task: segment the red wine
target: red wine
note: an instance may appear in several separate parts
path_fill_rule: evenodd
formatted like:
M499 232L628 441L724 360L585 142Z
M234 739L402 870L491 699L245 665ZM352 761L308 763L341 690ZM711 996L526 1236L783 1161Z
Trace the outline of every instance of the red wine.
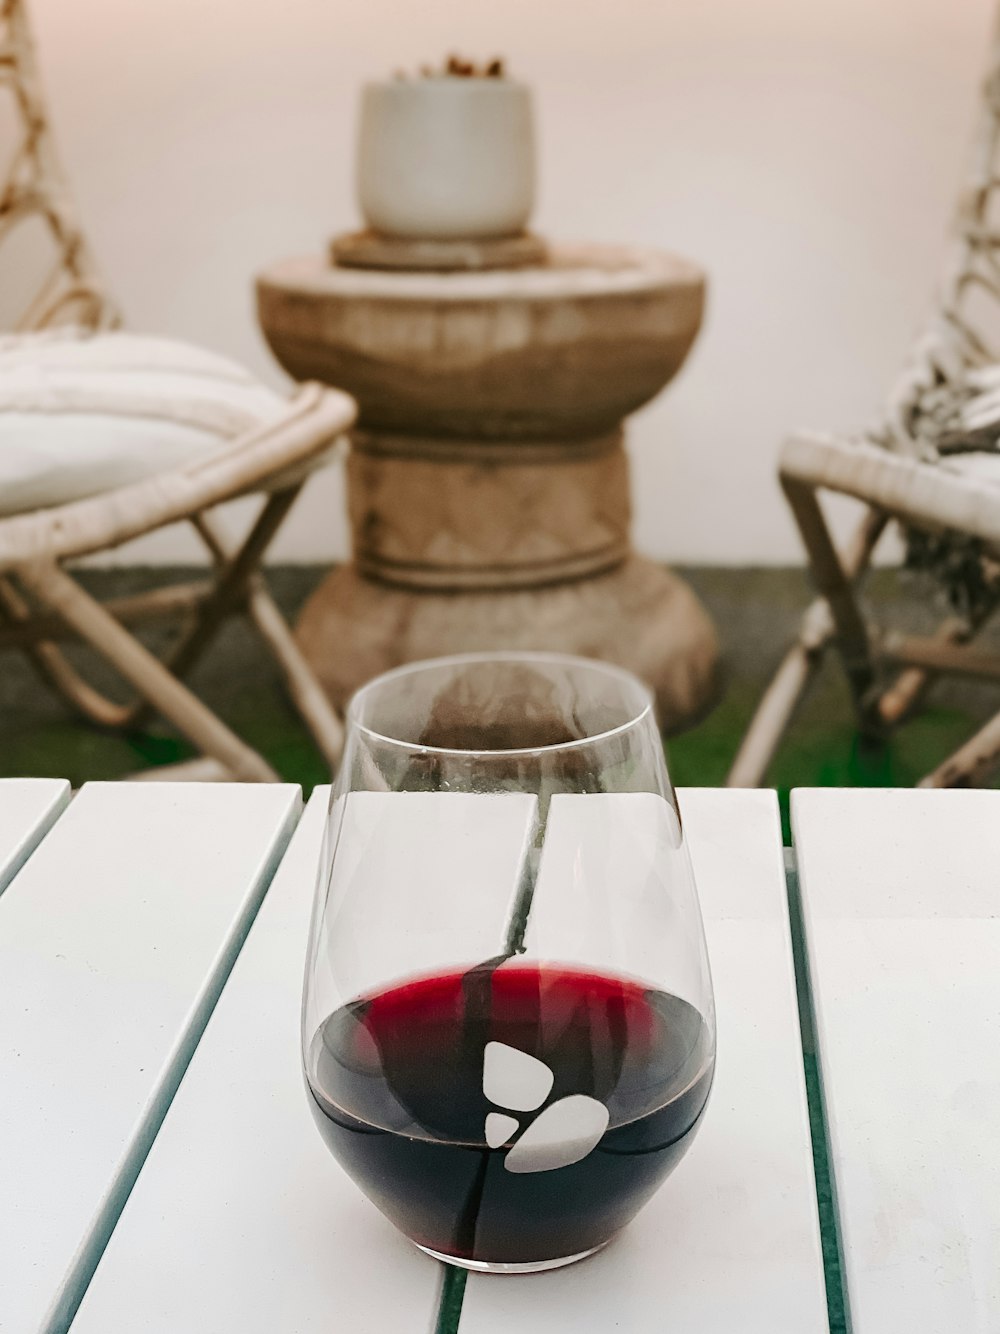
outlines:
M315 1034L308 1053L307 1078L314 1116L329 1147L369 1198L408 1236L430 1250L459 1260L527 1265L586 1252L607 1240L631 1219L680 1159L693 1137L708 1098L715 1059L710 1031L697 1009L676 996L608 975L492 960L464 972L422 977L354 1002L329 1015Z

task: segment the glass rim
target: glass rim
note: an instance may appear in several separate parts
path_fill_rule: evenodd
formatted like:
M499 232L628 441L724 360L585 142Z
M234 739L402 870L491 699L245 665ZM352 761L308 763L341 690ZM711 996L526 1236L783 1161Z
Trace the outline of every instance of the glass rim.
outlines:
M345 713L346 733L357 732L377 743L403 748L412 753L448 756L505 756L555 754L607 741L628 731L652 717L654 705L653 693L640 678L626 669L599 659L547 650L488 650L445 655L406 663L380 674L364 684L350 697ZM645 702L626 720L610 728L568 741L503 749L485 749L446 747L410 741L388 735L359 720L359 709L370 693L388 683L435 668L469 665L477 663L540 663L587 669L624 683L641 694Z

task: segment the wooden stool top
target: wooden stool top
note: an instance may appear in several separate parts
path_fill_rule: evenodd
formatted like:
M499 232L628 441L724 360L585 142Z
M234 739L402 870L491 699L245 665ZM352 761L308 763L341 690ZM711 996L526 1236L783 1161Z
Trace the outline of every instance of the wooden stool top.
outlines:
M653 294L697 304L699 313L705 285L704 271L690 260L659 250L592 244L555 244L548 247L544 263L524 267L445 272L389 270L333 264L322 254L284 260L266 268L257 280L261 292L282 292L324 300L341 298L358 300L498 302L509 301L554 302Z
M663 388L680 368L701 324L706 276L692 261L654 250L597 245L552 245L545 265L515 269L448 273L383 271L331 265L322 255L289 259L265 269L256 282L260 324L277 359L297 379L315 379L348 389L359 400L363 427L433 436L505 439L574 439L604 435Z

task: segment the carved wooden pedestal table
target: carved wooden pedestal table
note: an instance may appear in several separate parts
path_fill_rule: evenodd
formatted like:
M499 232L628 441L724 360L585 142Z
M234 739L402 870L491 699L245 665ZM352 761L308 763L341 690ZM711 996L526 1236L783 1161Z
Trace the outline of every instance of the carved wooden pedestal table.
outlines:
M655 689L664 725L675 729L696 716L711 699L717 650L715 632L701 604L678 576L631 552L629 489L622 420L661 390L681 366L701 323L704 275L686 260L655 252L589 247L554 247L541 267L461 273L385 272L333 265L319 257L285 261L258 279L260 325L279 361L297 379L315 379L344 388L357 398L361 412L346 475L354 561L330 574L307 603L297 627L301 646L337 704L372 675L403 662L452 652L506 648L552 649L612 660L636 672Z

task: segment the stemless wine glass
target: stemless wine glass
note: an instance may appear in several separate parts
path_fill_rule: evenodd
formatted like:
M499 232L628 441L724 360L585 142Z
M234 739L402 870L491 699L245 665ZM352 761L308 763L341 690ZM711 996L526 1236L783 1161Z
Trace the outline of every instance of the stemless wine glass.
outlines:
M454 657L410 665L373 680L350 703L344 764L333 788L305 976L301 1043L310 1105L325 1142L362 1190L407 1237L436 1258L472 1269L518 1273L556 1267L590 1255L629 1222L684 1154L704 1113L714 1070L715 1024L711 982L693 876L649 694L632 675L602 663L553 654L505 653Z

